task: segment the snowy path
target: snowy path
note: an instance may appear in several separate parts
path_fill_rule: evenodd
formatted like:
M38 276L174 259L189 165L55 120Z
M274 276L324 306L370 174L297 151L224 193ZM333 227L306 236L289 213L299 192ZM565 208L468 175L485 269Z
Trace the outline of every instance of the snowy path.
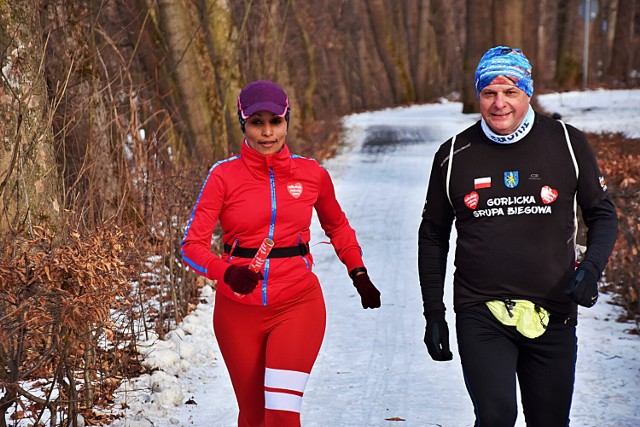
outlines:
M422 340L424 323L417 273L417 233L432 157L439 144L450 135L430 128L418 129L386 128L373 124L373 131L358 135L357 127L351 136L355 145L350 153L328 163L328 168L335 177L338 195L363 247L365 260L373 280L382 292L382 309L362 311L357 294L345 277L344 267L335 261L332 249L323 244L315 248L316 266L327 299L328 315L327 336L317 364L310 380L304 403L303 420L310 426L387 426L394 423L387 418L403 419L402 426L455 425L472 424L472 409L467 398L460 370L455 363L431 363ZM409 140L386 146L383 141L398 138Z
M302 422L305 427L367 427L386 426L419 427L430 426L461 427L473 425L473 410L464 386L453 332L451 337L454 360L450 362L432 362L422 341L424 323L417 273L417 232L433 154L441 142L475 121L476 117L459 115L459 104L445 104L353 116L346 120L351 128L349 136L352 146L326 164L334 179L339 200L358 234L371 277L382 293L382 308L364 311L343 266L337 259L330 245L319 244L312 247L316 271L323 286L328 311L328 324L324 343L308 384L302 408ZM616 308L606 303L608 298L604 296L594 309L581 312L576 390L572 414L572 425L580 427L640 427L640 338L622 332L631 326L614 322ZM211 330L211 304L202 304L187 324L187 334L177 330L179 353L188 354L190 367L178 370L179 383L170 384L162 377L156 383L157 393L145 395L148 402L132 402L124 426L165 426L178 425L230 427L235 425L237 411L229 381ZM183 388L183 401L192 397L198 405L159 405L163 388ZM448 316L451 331L455 330L451 298L451 256L447 286ZM312 245L326 240L319 225L314 223ZM392 145L384 144L391 135L404 141ZM154 387L149 377L136 387ZM517 426L524 426L523 418L519 416ZM393 129L384 126L393 123Z

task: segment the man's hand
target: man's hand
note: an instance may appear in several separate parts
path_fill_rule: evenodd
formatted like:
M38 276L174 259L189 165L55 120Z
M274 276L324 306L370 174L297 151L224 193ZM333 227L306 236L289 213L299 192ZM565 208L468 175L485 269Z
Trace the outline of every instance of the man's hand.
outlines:
M429 354L434 361L447 361L452 360L453 356L449 344L449 329L444 317L444 313L433 314L427 315L427 323L425 331L424 341L426 345Z
M573 301L579 305L586 307L592 307L597 302L598 296L598 285L599 273L595 266L590 261L586 261L579 264L575 271L567 289L565 292L569 297Z

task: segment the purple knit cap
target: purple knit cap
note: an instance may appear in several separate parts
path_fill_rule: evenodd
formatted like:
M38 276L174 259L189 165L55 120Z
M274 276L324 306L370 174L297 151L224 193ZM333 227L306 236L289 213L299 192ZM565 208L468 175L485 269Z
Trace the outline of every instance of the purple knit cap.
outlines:
M258 80L249 84L242 89L238 98L238 114L241 119L245 120L257 112L265 110L284 118L289 108L289 100L284 90L277 84L271 81L265 80Z

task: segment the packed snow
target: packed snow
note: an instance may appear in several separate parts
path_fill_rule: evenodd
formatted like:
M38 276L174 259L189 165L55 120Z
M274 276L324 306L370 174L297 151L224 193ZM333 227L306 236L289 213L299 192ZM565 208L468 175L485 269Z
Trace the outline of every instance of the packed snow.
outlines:
M382 308L363 311L357 294L331 246L317 243L328 240L315 220L313 225L312 252L327 304L327 329L324 343L306 389L302 409L302 424L306 427L442 426L447 427L473 426L473 408L464 386L453 332L451 338L454 361L436 363L429 358L423 342L424 322L417 270L417 234L432 158L440 143L478 120L480 115L461 115L461 103L444 101L439 103L351 115L344 119L347 145L339 155L324 164L333 177L340 202L358 236L371 277L382 293ZM118 389L119 411L124 415L113 425L130 427L195 426L227 427L236 425L237 409L231 385L212 330L213 290L208 286L202 290L202 304L162 341L154 337L139 347L150 373L126 382ZM628 333L637 325L616 322L623 310L611 303L612 295L603 294L594 308L580 309L578 330L579 344L576 381L570 425L581 427L640 427L640 336ZM622 132L633 138L640 138L640 90L594 91L536 95L546 111L560 113L564 121L584 130ZM455 331L451 297L453 259L450 255L446 282L447 316L451 332ZM521 413L516 426L525 426Z

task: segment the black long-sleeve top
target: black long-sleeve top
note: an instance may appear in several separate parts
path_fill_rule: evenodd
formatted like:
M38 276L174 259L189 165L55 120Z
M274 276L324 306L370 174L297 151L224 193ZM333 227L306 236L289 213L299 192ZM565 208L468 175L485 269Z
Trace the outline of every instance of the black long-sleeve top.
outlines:
M577 307L565 294L575 266L575 200L580 207L587 227L587 250L583 262L592 262L599 271L603 271L617 237L617 213L606 192L606 186L591 148L583 133L567 124L572 149L578 168L577 174L561 123L542 115L536 114L534 123L529 133L520 141L509 144L497 144L485 136L478 121L456 137L449 187L449 199L446 185L451 139L441 145L434 158L419 233L418 264L425 314L444 312L443 289L451 228L454 221L457 233L454 282L454 310L459 311L470 306L490 300L504 298L527 299L559 315L575 315Z

